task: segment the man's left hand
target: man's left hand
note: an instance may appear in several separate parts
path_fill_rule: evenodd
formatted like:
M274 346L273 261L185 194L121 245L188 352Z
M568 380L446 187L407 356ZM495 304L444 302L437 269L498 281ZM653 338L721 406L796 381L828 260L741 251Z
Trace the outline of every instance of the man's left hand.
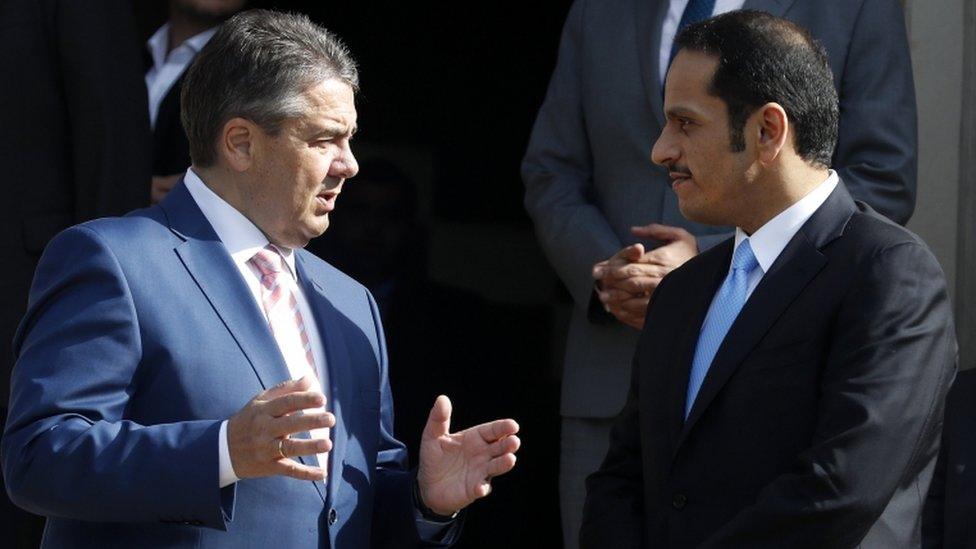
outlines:
M437 515L451 516L477 499L488 495L491 490L491 478L508 472L515 466L516 458L515 453L521 444L516 434L520 428L514 420L504 419L486 423L455 433L450 433L451 401L441 394L435 401L422 436L419 460L418 482L420 494L424 504Z

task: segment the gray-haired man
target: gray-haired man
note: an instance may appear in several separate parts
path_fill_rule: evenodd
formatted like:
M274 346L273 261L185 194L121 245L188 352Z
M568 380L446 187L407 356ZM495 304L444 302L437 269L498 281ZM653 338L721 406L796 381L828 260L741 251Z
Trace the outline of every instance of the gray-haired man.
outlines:
M514 467L518 425L513 420L499 420L450 434L451 403L445 396L437 398L425 427L417 474L406 470L406 449L394 438L384 339L375 302L365 288L301 248L324 231L344 182L359 170L349 144L356 127L354 95L359 78L353 61L339 39L300 16L253 10L231 18L204 48L188 73L181 104L194 165L159 206L74 227L55 238L42 257L31 293L30 308L16 340L10 414L3 440L3 467L12 501L49 519L44 544L50 547L342 547L448 545L458 537L457 511L490 492L490 479Z

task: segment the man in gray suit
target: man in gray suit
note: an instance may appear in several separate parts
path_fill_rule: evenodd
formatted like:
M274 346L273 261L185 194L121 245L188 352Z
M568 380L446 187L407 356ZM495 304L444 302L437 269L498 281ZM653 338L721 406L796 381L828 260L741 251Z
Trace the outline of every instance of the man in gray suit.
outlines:
M839 139L832 164L854 196L899 223L906 224L914 208L916 167L916 105L902 4L896 0L627 0L612 1L576 0L568 15L561 42L558 62L537 119L521 171L526 187L525 203L545 252L575 301L563 373L561 413L563 417L560 486L565 546L575 547L581 518L586 476L595 471L606 453L610 423L623 406L629 382L629 367L650 294L664 275L694 255L728 236L726 229L698 224L682 218L666 170L649 162L650 148L663 126L663 82L672 54L672 41L682 27L710 16L742 7L767 11L807 26L828 52L840 101Z

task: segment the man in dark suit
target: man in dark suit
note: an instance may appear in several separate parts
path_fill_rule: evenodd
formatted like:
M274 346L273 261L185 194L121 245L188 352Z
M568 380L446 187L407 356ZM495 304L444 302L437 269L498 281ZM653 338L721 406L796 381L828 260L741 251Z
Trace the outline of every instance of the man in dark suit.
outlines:
M827 169L837 140L838 104L825 51L801 27L766 13L740 10L689 27L676 40L680 49L667 76L664 108L667 122L652 151L653 161L667 168L683 215L702 224L736 226L736 235L666 275L653 295L634 360L629 398L612 431L609 451L599 471L589 478L581 541L583 547L874 547L887 549L919 546L921 502L934 468L943 400L954 371L956 346L944 278L936 259L917 237L852 198L835 171Z
M459 535L458 511L491 491L491 479L514 468L518 426L513 420L498 420L451 434L451 403L444 395L436 398L425 425L417 471L407 469L405 447L394 436L385 341L375 301L363 286L301 248L326 229L345 181L359 170L349 142L358 125L354 97L358 84L357 66L338 38L301 16L257 10L239 14L224 24L189 69L182 106L194 164L162 203L123 217L96 220L62 231L45 250L32 286L29 309L13 345L17 358L11 385L11 404L2 445L3 472L13 502L47 518L45 547L219 547L342 548L450 545Z
M153 203L159 202L180 179L191 163L188 143L180 117L180 92L186 71L194 58L212 37L220 23L244 7L247 0L169 0L169 20L151 36L146 45L147 51L145 79L149 102L149 117L153 134L151 199Z
M563 418L560 484L564 531L569 540L578 532L586 476L596 470L605 452L610 425L626 399L630 359L644 320L648 299L661 277L676 266L728 237L729 228L707 226L682 217L665 170L648 162L649 147L665 125L662 103L664 79L678 28L695 20L741 8L767 11L807 27L827 51L841 107L837 145L831 163L853 196L901 224L908 222L915 204L917 143L915 94L902 1L896 0L577 0L567 16L556 65L544 104L540 108L522 168L526 207L535 225L541 247L575 302L565 353L560 411ZM599 280L603 292L594 292L593 267L620 252L616 268L635 273L630 286ZM628 292L637 283L641 289Z
M923 516L923 548L928 549L970 549L976 546L976 490L976 403L976 368L958 373L947 399L941 446L936 468L926 501Z
M67 1L61 0L9 0L0 2L0 138L0 158L3 198L0 202L0 252L5 261L0 273L0 422L6 417L10 369L13 365L12 339L26 308L30 282L42 250L55 234L74 224L97 217L120 214L147 204L150 173L150 138L137 35L129 4L124 0ZM0 539L14 547L37 547L43 522L14 509L3 492L0 496Z

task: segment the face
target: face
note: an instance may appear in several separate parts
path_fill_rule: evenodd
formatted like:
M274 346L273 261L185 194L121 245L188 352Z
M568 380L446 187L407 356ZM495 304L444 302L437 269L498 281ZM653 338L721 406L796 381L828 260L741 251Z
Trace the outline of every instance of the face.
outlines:
M683 215L690 220L712 225L735 225L736 211L748 206L743 187L748 177L747 170L751 147L748 141L744 152L732 152L727 111L724 101L708 93L711 80L718 65L717 57L681 49L674 61L667 75L664 104L666 123L652 150L652 161L667 168Z
M303 247L309 240L322 234L329 226L329 213L336 207L336 201L345 180L356 175L359 168L349 145L356 128L357 115L354 103L354 92L350 86L338 80L327 80L307 90L304 95L308 107L302 116L285 121L276 136L256 128L251 147L251 163L247 176L240 187L245 215L261 229L273 243L290 248Z

